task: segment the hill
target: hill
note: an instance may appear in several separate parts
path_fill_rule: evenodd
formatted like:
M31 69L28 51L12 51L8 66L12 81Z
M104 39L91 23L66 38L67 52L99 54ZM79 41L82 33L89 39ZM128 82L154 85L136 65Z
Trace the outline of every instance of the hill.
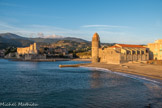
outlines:
M38 43L51 43L49 44L54 43L55 43L61 40L68 40L78 42L89 42L83 39L71 37L59 38L42 38L38 37L40 38L30 38L28 39Z
M28 46L32 43L34 42L30 40L27 39L29 38L22 37L14 34L8 33L2 33L4 34L0 34L0 49L3 49L11 46L16 47L21 47Z
M1 34L0 35L0 49L6 48L10 46L19 47L23 47L28 46L33 43L35 42L39 45L47 45L56 43L60 41L64 41L68 40L70 42L74 41L72 42L77 43L75 42L82 43L80 42L90 43L87 41L79 38L69 37L61 38L63 37L57 38L28 38L24 37L11 33L3 33Z
M88 42L89 44L89 41L83 39L71 37L65 37L67 38L62 38L62 40L68 40L78 42Z
M57 42L50 45L54 48L60 48L58 47L62 48L66 48L69 52L75 52L86 51L91 49L91 43L89 42L81 42L70 40L61 40Z
M26 38L12 33L1 33L0 36L1 38L10 39L28 39Z

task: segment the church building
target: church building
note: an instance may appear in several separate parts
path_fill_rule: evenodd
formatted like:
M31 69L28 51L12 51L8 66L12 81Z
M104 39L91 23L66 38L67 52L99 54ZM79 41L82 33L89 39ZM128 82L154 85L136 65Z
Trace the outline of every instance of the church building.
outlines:
M106 48L101 48L100 42L100 38L98 34L96 33L95 33L92 38L92 62L94 63L101 62L111 64L117 64L129 62L140 62L149 60L149 49L141 45L122 44L116 44L113 46Z

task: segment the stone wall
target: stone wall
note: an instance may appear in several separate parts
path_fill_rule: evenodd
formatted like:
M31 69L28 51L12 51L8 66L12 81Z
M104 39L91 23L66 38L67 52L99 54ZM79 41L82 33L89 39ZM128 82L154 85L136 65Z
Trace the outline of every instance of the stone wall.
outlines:
M106 53L107 55L107 50L100 48L99 51L99 58L100 62L102 62L106 63L107 56Z
M110 51L112 52L109 51L107 55L106 63L111 64L120 64L121 62L121 60L120 53L118 53L114 50Z
M46 59L46 55L36 55L30 54L26 54L24 59L27 60L40 59Z
M149 56L150 60L162 60L162 39L158 40L157 40L153 43L149 43L147 47L151 50L149 52L150 56L150 58Z
M148 55L150 54L146 53L148 54L122 54L121 52L121 61L122 63L132 61L138 62L141 61L145 61L149 60L149 56Z
M114 50L109 48L101 49L100 47L99 52L100 63L101 62L102 62L110 64L119 64L120 62L120 53L118 53Z
M17 52L19 55L30 54L37 54L38 52L38 48L35 42L34 44L32 44L28 47L21 48L17 48Z
M105 49L100 48L99 50L99 54L100 62L109 63L117 64L122 63L128 62L131 61L133 62L134 60L134 62L145 61L149 60L149 54L144 52L142 53L128 53L131 51L126 52L128 51L123 52L125 51L122 52L124 53L120 52L122 50L119 50L119 48L116 50L112 48L103 48ZM139 50L140 52L140 49Z

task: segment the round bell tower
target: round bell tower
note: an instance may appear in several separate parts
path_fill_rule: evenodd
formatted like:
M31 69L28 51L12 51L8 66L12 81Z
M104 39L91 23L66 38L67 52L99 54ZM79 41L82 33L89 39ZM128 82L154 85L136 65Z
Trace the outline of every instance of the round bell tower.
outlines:
M96 63L99 62L99 51L100 43L100 39L98 33L94 33L93 37L92 38L92 50L91 48L92 52L92 63Z

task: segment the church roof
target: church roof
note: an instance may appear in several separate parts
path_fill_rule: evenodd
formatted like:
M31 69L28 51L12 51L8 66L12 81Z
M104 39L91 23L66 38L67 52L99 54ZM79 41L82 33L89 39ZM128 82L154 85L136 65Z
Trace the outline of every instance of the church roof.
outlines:
M112 47L108 47L111 48L121 48L118 46L110 46Z
M136 48L145 48L145 47L141 45L137 45L127 44L117 44L114 46L118 45L116 46L123 47L130 47L133 48L131 47Z

